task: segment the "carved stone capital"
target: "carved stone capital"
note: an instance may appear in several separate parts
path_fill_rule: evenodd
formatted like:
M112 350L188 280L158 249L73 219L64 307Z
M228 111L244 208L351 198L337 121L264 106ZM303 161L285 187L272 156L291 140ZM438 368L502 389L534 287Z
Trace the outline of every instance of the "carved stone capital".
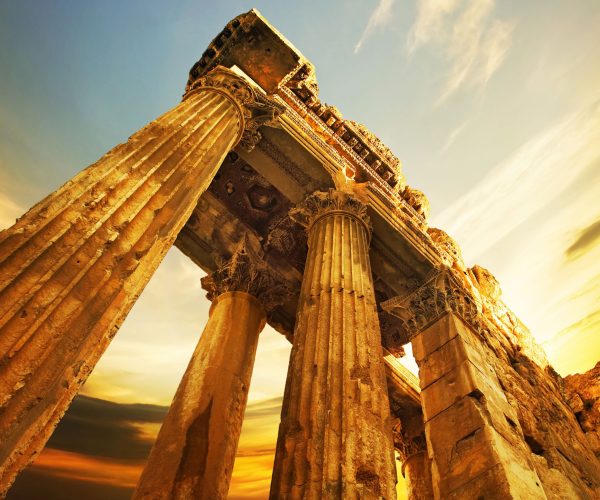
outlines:
M426 451L426 440L423 432L415 436L408 436L403 427L401 418L394 417L392 421L392 433L394 442L394 446L399 455L399 459L403 464L409 458L414 455L421 452Z
M316 191L295 207L290 210L289 214L292 219L309 230L319 219L333 213L344 213L353 217L363 224L369 236L371 233L371 224L366 205L351 194L335 189L330 189L326 192L320 191Z
M460 317L478 332L486 329L481 311L481 306L473 296L448 269L440 272L407 296L392 298L380 304L383 310L399 318L401 327L408 341L447 313L452 312Z
M242 125L237 142L248 151L252 150L261 139L261 135L258 130L261 125L275 127L279 126L277 119L284 111L285 107L264 94L235 72L222 66L217 67L190 83L184 96L184 100L197 92L209 90L223 94L233 102L239 113Z
M259 299L268 314L276 307L285 301L291 292L286 285L251 247L245 236L237 247L232 256L227 260L220 262L215 272L201 279L202 286L207 292L207 298L211 301L223 293L235 291L245 292Z

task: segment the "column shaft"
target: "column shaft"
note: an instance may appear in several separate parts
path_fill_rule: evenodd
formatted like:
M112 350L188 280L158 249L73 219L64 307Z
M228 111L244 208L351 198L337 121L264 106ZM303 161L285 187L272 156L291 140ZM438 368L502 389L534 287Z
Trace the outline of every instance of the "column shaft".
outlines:
M175 108L136 133L124 144L119 145L30 210L13 226L0 234L0 443L0 493L8 488L16 475L41 450L58 421L178 234L227 153L240 137L244 122L239 106L229 97L213 88L193 93Z
M380 335L369 260L369 233L365 223L366 213L357 214L343 208L349 197L337 190L327 194L328 200L316 200L328 205L312 214L309 229L308 253L300 297L276 454L271 490L271 499L328 498L395 498L395 468L389 409Z
M135 492L133 498L172 499L186 500L191 498L226 499L244 414L259 334L265 324L265 310L256 297L244 292L226 292L215 299L211 308L210 317L172 403Z
M405 459L402 465L402 471L407 484L407 492L409 500L432 500L434 496L432 485L431 468L431 461L428 457L426 449Z

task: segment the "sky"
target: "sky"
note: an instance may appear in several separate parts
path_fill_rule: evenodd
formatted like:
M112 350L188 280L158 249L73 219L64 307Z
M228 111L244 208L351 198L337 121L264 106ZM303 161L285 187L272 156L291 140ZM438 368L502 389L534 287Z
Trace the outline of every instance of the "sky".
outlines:
M467 265L481 264L500 280L504 300L530 328L560 375L586 371L600 359L600 31L600 3L595 0L446 0L254 1L64 1L0 0L0 229L9 226L32 205L150 121L179 102L189 69L212 39L230 19L254 6L316 66L321 100L338 107L345 117L365 124L400 157L408 184L427 193L432 207L431 225L443 228L460 243ZM128 498L207 318L209 304L200 285L201 271L175 248L166 257L38 460L20 477L8 498L77 499ZM269 483L290 345L278 334L267 327L261 335L230 495L232 499L265 498Z

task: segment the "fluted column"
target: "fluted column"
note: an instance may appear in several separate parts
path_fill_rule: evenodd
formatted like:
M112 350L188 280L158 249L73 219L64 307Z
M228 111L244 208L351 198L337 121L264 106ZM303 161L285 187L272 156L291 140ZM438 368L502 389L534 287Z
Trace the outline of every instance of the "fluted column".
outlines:
M293 217L308 228L308 251L297 314L293 345L283 406L270 495L272 499L331 498L346 499L395 498L395 468L389 406L380 335L369 258L370 223L364 205L352 196L339 190L313 193L301 206L291 212Z
M229 150L242 140L250 145L257 139L257 125L269 122L280 109L255 91L233 72L224 68L217 68L195 82L179 105L142 129L32 208L13 226L0 234L0 495L9 487L17 473L41 450L55 426L183 226Z
M287 291L243 239L233 256L213 274L203 279L203 285L208 291L208 297L213 300L208 322L177 391L150 455L133 497L135 499L226 499L243 420L259 334L265 324L265 312L279 303Z

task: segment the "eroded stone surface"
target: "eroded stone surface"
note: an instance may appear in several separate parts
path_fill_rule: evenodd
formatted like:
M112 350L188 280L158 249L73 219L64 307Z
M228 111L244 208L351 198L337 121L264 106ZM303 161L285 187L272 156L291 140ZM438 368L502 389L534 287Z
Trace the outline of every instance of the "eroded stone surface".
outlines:
M347 193L332 190L325 193L316 193L295 210L293 216L309 229L308 253L298 310L294 340L284 399L271 488L271 498L395 499L395 469L389 407L380 335L368 251L370 234L365 205Z
M242 424L259 334L265 324L265 312L260 302L254 297L245 292L229 291L214 299L208 322L177 391L150 455L133 497L137 499L170 499L184 500L195 498L226 499Z
M565 389L567 400L588 440L597 457L600 457L600 361L590 370L582 374L577 374L568 376L564 379Z

